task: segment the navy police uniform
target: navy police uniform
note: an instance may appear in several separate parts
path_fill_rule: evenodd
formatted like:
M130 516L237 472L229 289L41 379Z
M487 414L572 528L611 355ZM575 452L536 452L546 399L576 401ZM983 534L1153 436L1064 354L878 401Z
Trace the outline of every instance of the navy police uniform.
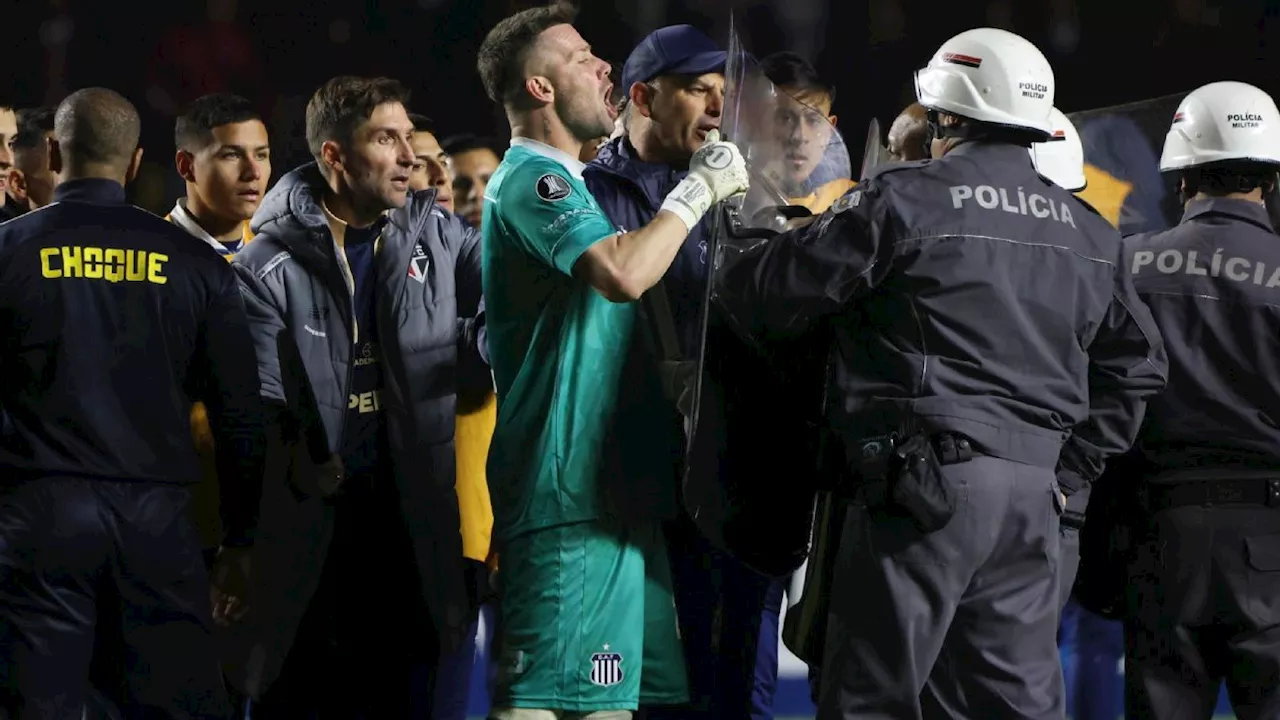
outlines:
M1160 328L1168 350L1170 373L1168 389L1152 402L1138 443L1150 467L1140 493L1145 524L1130 563L1126 619L1126 695L1131 718L1211 717L1221 682L1225 679L1235 713L1243 719L1280 717L1280 396L1276 385L1280 362L1280 244L1262 204L1237 199L1213 198L1191 200L1179 225L1164 232L1129 237L1125 242L1128 271Z
M228 545L251 543L262 474L263 418L252 345L236 281L225 259L172 224L126 203L122 185L106 179L79 179L59 185L52 205L0 225L0 404L5 416L0 442L0 716L18 718L80 718L86 706L107 698L125 717L224 718L229 711L211 635L211 607L200 541L189 515L190 487L201 476L188 419L193 399L207 403L224 479L222 505ZM86 698L90 685L99 701Z
M832 584L818 716L822 720L846 717L922 717L922 699L930 716L1062 718L1063 690L1055 637L1058 620L1059 473L1077 486L1096 477L1108 456L1127 450L1137 432L1147 398L1165 385L1165 360L1158 333L1122 270L1118 232L1066 192L1035 173L1024 146L969 141L939 160L890 166L845 196L809 227L765 242L718 278L717 292L742 333L762 343L797 335L818 318L831 318L834 334L826 420L847 472L841 483L851 496Z

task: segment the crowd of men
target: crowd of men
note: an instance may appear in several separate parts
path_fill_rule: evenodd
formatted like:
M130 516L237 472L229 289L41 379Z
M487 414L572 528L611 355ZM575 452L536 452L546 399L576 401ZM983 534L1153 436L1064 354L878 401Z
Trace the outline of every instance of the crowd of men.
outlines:
M798 607L786 641L809 664L819 718L1064 718L1066 692L1055 638L1068 596L1125 622L1127 705L1131 718L1209 717L1223 680L1241 719L1280 716L1280 485L1274 301L1280 261L1267 205L1280 167L1280 113L1268 95L1244 83L1213 83L1186 96L1172 120L1159 168L1175 177L1187 212L1176 229L1127 237L1078 195L1087 186L1079 133L1055 106L1054 71L1036 46L1007 31L975 28L945 42L915 77L917 100L888 129L890 163L853 182L831 111L835 90L793 53L762 58L776 158L744 160L745 138L722 139L727 53L692 26L663 27L642 40L616 74L574 29L572 10L553 5L515 13L490 30L476 59L480 79L512 128L507 150L472 136L439 141L397 80L341 76L320 86L305 109L311 161L271 182L270 136L253 104L231 94L200 97L176 120L174 167L187 189L163 219L124 201L141 159L139 114L108 88L79 89L54 109L0 110L5 221L0 230L0 718L464 718L480 624L493 632L492 720L770 718L784 594ZM779 196L766 234L733 211L765 185Z

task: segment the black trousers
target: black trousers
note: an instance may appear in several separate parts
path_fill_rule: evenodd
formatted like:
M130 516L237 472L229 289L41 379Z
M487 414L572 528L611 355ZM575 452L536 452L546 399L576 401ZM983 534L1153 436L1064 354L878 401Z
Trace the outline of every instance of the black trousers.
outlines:
M366 479L348 479L349 491L329 502L334 531L317 590L308 607L279 677L259 700L252 703L252 720L427 720L430 716L439 651L434 628L423 596L416 563L391 482L374 483Z
M878 516L855 504L847 512L832 584L817 720L942 718L1056 720L1064 717L1065 697L1056 637L1059 614L1058 572L1060 508L1054 471L990 457L981 456L941 468L956 497L956 513L945 527L926 536L904 519Z
M0 488L0 713L17 720L79 720L86 715L133 719L168 718L226 718L230 711L212 639L208 579L197 534L189 519L189 490L177 485L48 478Z
M1184 506L1153 513L1151 535L1139 546L1130 572L1128 617L1125 624L1126 652L1126 709L1128 717L1159 720L1212 718L1221 682L1225 681L1235 714L1242 720L1280 718L1280 508L1242 505L1238 506Z

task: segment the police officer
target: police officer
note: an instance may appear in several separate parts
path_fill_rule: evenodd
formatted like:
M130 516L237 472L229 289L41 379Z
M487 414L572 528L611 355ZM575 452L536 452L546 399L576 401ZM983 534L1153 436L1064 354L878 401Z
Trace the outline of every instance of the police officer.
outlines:
M90 685L124 717L215 718L230 712L210 634L212 607L200 542L189 512L190 488L201 476L187 418L193 399L207 404L219 457L224 535L218 574L227 577L252 541L262 474L263 422L248 325L232 269L207 245L193 242L184 230L125 202L124 184L135 176L141 157L138 113L128 101L111 90L90 87L71 94L57 110L50 164L60 180L51 205L0 226L0 404L6 416L0 440L0 717L73 719L85 715ZM243 576L237 586L222 589L243 599Z
M850 498L831 593L817 718L898 717L1062 718L1063 690L1055 638L1058 616L1058 516L1065 504L1054 471L1088 481L1098 474L1107 456L1126 450L1137 432L1147 397L1163 388L1165 361L1157 332L1123 272L1117 231L1034 170L1027 147L1048 138L1055 80L1046 59L1029 41L999 29L975 29L948 40L916 76L917 98L929 113L934 161L890 165L844 197L808 228L776 237L726 269L716 286L740 332L764 344L799 333L820 317L834 318L835 336L826 423L838 446L835 481Z
M1131 718L1211 717L1221 681L1225 680L1236 715L1243 719L1280 717L1280 466L1280 396L1276 389L1280 360L1276 331L1280 289L1280 246L1263 204L1264 193L1273 190L1280 159L1280 114L1272 98L1257 88L1239 82L1216 82L1192 91L1177 108L1164 144L1160 171L1176 173L1185 209L1180 225L1159 233L1132 236L1125 241L1126 267L1166 339L1170 365L1169 388L1152 402L1138 444L1152 467L1143 486L1145 533L1130 562L1126 621L1126 705Z

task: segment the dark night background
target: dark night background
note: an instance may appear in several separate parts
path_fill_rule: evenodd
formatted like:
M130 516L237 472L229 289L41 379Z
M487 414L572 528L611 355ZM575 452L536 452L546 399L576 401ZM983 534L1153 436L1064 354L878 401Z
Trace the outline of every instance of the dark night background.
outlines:
M475 53L486 31L507 14L540 3L528 0L181 0L170 3L136 0L0 0L0 99L18 108L56 103L73 89L98 85L114 88L132 99L142 113L147 166L130 191L135 203L163 214L184 189L173 168L173 111L206 92L234 91L257 101L272 130L274 179L308 158L302 130L304 104L318 85L335 74L391 75L415 90L411 109L434 118L440 138L462 131L507 138L506 120L484 96L475 68ZM688 21L724 43L731 11L750 51L758 57L788 48L808 57L838 88L835 109L857 170L869 122L875 117L883 129L913 97L911 76L949 36L972 27L999 26L1027 37L1043 50L1057 71L1056 105L1070 113L1182 93L1214 80L1239 80L1280 95L1280 0L579 0L579 29L600 56L620 66L636 42L656 27ZM811 713L803 666L784 657L776 706L782 715ZM1176 100L1165 100L1146 113L1132 113L1157 154ZM472 710L485 707L483 679L472 685ZM1177 202L1164 209L1168 221L1178 218Z
M303 107L311 91L326 78L341 73L392 75L415 89L414 109L435 119L439 136L465 131L506 136L506 123L485 98L474 68L474 54L486 30L507 13L538 3L515 0L189 0L171 3L97 0L0 0L0 22L4 29L0 93L19 107L55 102L72 89L106 85L127 94L143 111L146 157L156 165L134 191L145 206L164 185L172 186L172 109L207 91L230 89L255 99L271 117L276 177L306 157L301 135ZM1253 83L1274 94L1278 89L1275 46L1280 42L1280 0L680 0L580 0L579 28L601 56L620 65L643 34L661 25L690 21L724 42L731 10L753 54L792 48L806 55L837 85L840 126L857 158L871 117L886 125L911 98L911 75L949 35L976 26L1006 27L1034 41L1056 66L1058 107L1071 112L1186 91L1209 81L1231 79ZM158 209L166 209L174 193L170 189Z

